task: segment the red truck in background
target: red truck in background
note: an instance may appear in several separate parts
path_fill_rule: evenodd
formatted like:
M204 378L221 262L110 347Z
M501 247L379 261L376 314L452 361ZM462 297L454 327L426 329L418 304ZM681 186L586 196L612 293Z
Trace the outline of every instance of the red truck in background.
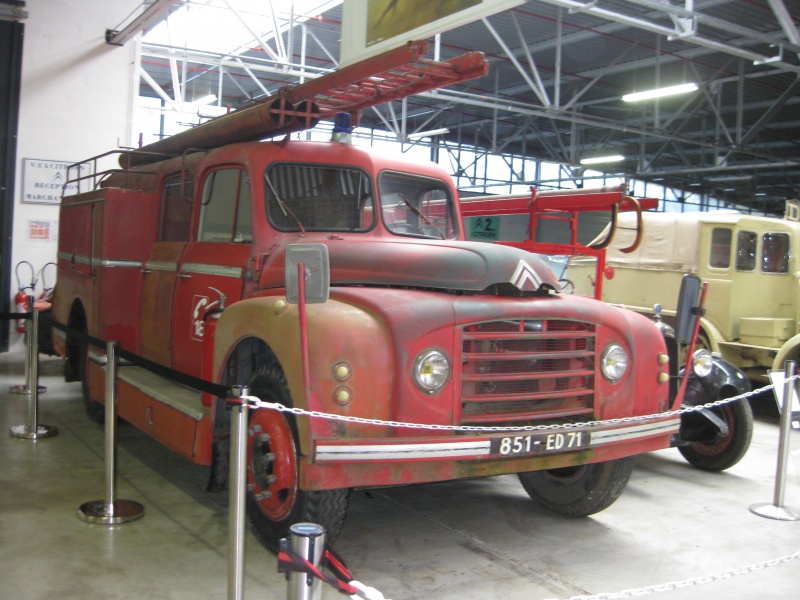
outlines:
M553 272L536 256L522 249L465 241L457 190L444 169L358 148L342 142L256 141L314 124L317 120L486 73L483 57L473 54L440 63L424 60L425 44L414 44L284 91L275 97L121 157L122 168L90 176L93 188L62 199L54 319L69 329L54 332L54 346L65 359L67 378L82 380L87 412L100 420L104 404L103 355L82 334L106 340L162 366L227 386L246 385L262 400L349 417L444 426L509 427L497 431L412 428L300 417L262 408L251 411L248 438L248 512L260 541L274 550L293 522L319 522L334 539L346 515L348 490L516 473L531 498L552 510L576 517L607 508L624 489L637 454L669 447L679 430L680 417L663 413L681 404L670 391L670 364L665 337L649 318L592 299L564 294ZM200 393L134 365L118 370L118 415L186 458L210 467L209 489L222 489L227 479L230 416L225 399ZM297 305L287 300L286 250L299 243L325 245L330 258L330 299L307 307L308 362L304 364ZM573 425L569 429L523 430L538 425ZM624 417L642 417L635 421L596 423ZM304 386L304 368L308 371L311 393Z

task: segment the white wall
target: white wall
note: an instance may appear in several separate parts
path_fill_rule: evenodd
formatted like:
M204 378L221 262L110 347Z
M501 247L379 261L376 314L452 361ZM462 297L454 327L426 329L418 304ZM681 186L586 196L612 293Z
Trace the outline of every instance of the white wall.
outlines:
M105 30L116 27L141 4L139 0L34 0L27 3L25 9L29 15L25 22L15 192L11 285L13 295L18 288L13 266L25 259L38 271L47 263L56 261L58 205L23 202L23 159L76 162L121 146L131 146L131 115L139 80L136 62L136 43L132 40L122 47L105 44ZM30 228L34 221L53 227L51 240L31 240ZM22 350L22 336L11 329L10 350ZM30 278L27 270L19 270L25 286ZM50 268L48 286L53 286L54 271ZM41 292L41 280L36 288L36 296Z

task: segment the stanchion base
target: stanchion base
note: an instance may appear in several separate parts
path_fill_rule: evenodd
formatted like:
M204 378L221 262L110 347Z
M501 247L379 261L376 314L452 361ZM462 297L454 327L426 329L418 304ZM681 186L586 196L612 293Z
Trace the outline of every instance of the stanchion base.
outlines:
M35 432L31 430L28 425L19 425L11 428L10 431L10 435L14 437L34 440L42 438L51 437L57 435L58 431L57 427L45 425L38 425Z
M14 385L9 388L9 392L12 394L23 395L29 395L31 391L29 385ZM38 385L37 388L37 393L41 394L47 391L47 386Z
M759 516L776 520L787 521L796 521L800 520L800 512L794 509L786 507L781 507L768 503L752 504L749 510L753 513Z
M139 519L143 517L145 513L144 507L139 503L134 501L122 499L114 501L112 506L102 499L84 503L79 508L77 512L78 518L89 523L114 525L131 522Z

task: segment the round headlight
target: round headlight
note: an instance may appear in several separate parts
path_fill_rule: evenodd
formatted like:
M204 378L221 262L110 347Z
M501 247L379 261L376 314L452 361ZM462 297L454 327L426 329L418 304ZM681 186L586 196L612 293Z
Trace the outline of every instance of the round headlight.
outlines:
M601 357L601 370L604 377L611 382L616 382L624 375L627 369L628 361L627 355L624 349L620 345L614 344L610 344L604 351Z
M413 378L415 383L420 390L426 393L432 394L439 390L447 383L450 373L450 364L446 355L441 351L437 349L426 349L417 356L413 364L412 371Z
M699 349L694 352L692 362L692 367L694 372L698 377L703 378L711 374L713 367L713 358L710 352L705 349Z

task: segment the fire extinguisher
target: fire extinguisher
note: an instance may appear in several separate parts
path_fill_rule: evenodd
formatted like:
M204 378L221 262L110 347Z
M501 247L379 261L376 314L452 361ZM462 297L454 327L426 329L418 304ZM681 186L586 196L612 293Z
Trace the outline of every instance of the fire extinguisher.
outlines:
M31 309L29 306L29 295L25 292L29 289L32 295L36 285L35 276L35 272L33 266L28 261L20 261L15 268L15 272L18 285L18 292L15 296L14 300L16 313L27 313ZM27 286L23 286L20 277L19 268L22 264L26 264L30 270L31 276L31 283ZM18 318L16 321L16 331L19 333L25 333L25 318Z
M36 300L33 305L34 310L46 310L52 306L52 302L54 290L54 286L48 287L47 284L47 268L50 267L56 268L58 266L53 262L47 262L40 271L37 277L37 281L40 277L42 284L42 292Z

